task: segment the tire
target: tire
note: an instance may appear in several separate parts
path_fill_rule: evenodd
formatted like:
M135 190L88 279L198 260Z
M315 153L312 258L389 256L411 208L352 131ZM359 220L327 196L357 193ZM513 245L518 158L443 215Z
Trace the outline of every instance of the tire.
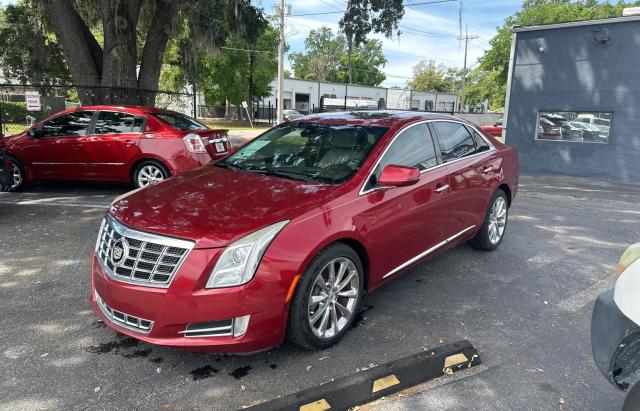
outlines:
M170 174L166 167L159 162L154 160L145 160L138 164L134 169L132 175L132 183L138 188L145 187L162 181L170 177Z
M475 249L487 251L492 251L498 248L504 237L506 230L508 218L508 211L509 205L507 195L502 189L498 189L493 196L489 206L482 226L478 233L468 243ZM495 216L497 211L500 217Z
M7 156L12 165L13 182L4 190L10 192L15 192L19 191L24 187L25 181L25 175L24 168L22 164L16 157L11 155Z
M302 275L291 303L290 313L287 328L287 339L300 346L312 350L319 350L328 348L337 343L349 329L357 314L364 291L364 271L359 257L353 249L342 243L336 243L326 248L317 255ZM323 290L318 277L322 276L325 286L331 286L330 275L331 265L336 269L335 273L336 277L340 275L340 267L343 262L347 265L341 281L333 281L344 286L338 293L334 287L329 287L328 293ZM316 299L321 298L324 293L324 300L330 303L319 302L310 305L312 294ZM347 277L354 269L356 272L347 284ZM324 321L326 326L323 335L322 326ZM345 315L349 310L350 316Z
M624 402L623 406L622 411L635 411L640 409L640 382L636 382L634 386L629 390Z

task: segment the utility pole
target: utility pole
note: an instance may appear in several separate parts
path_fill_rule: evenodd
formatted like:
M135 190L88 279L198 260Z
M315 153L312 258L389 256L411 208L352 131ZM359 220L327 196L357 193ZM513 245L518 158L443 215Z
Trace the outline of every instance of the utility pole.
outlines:
M469 42L480 37L476 35L469 36L468 31L468 25L467 23L464 37L458 37L458 40L464 41L465 43L463 68L461 86L461 97L462 107L464 110L465 102L464 95L466 86L467 64L468 46Z
M283 99L284 77L284 61L285 39L285 15L290 14L290 6L286 6L284 0L280 0L279 6L274 6L274 14L278 15L279 27L278 58L277 99L277 123L279 124L283 122Z

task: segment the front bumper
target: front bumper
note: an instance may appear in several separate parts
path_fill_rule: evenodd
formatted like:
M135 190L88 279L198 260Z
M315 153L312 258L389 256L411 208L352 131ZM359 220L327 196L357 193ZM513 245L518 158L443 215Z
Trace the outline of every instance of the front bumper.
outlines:
M620 389L626 390L639 377L638 372L640 368L640 326L629 319L620 311L613 298L613 289L600 295L596 301L592 316L591 337L593 356L597 366L610 383Z
M206 351L236 353L247 353L259 351L278 345L283 341L286 322L287 303L285 303L287 288L278 280L270 281L267 267L261 266L254 280L243 286L223 289L205 289L203 285L211 269L211 262L216 260L220 249L200 250L194 249L189 254L168 288L154 288L120 282L106 275L97 259L93 258L91 304L95 312L108 327L129 336L152 344L195 351ZM185 337L184 332L189 324L227 320L250 315L247 331L237 339L231 335L206 337ZM153 323L148 331L138 330L119 321L115 321L104 313L104 305L120 313ZM98 305L97 297L103 301L102 307Z

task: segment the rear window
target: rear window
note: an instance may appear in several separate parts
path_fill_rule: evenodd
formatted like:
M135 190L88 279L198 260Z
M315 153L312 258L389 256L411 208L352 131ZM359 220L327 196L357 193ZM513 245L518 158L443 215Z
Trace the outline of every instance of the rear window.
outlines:
M152 115L164 122L168 124L172 127L178 130L184 131L193 130L204 130L209 128L191 117L177 113L167 112L159 112L157 113L152 113Z

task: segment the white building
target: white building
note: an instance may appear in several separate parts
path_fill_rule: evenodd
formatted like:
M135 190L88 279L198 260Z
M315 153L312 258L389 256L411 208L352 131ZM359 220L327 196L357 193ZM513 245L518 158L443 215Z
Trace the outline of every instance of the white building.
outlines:
M323 81L296 79L284 79L284 91L283 95L284 109L294 109L304 114L308 114L321 106L321 98L343 100L347 96L347 105L352 107L359 106L372 106L380 108L403 110L442 111L452 111L457 107L458 99L456 95L446 93L428 92L419 92L408 90L356 85L348 85ZM275 79L271 84L273 95L262 100L261 104L267 106L270 102L272 107L276 106L277 83ZM365 102L361 100L369 100Z

